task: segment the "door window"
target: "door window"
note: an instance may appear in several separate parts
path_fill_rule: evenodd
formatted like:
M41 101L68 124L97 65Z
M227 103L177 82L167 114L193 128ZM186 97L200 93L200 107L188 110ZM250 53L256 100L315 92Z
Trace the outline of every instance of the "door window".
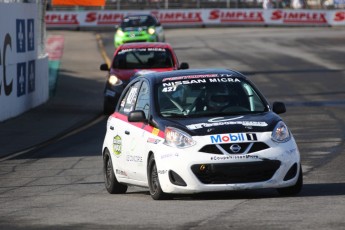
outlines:
M149 108L149 98L150 100L149 93L149 86L147 82L143 82L143 83L140 89L138 97L136 107L135 105L135 110L141 110L145 112L146 118L148 118Z
M139 91L140 85L141 82L139 80L138 82L131 86L127 91L125 96L122 100L119 108L119 112L123 114L128 115L128 113L134 110L135 105Z

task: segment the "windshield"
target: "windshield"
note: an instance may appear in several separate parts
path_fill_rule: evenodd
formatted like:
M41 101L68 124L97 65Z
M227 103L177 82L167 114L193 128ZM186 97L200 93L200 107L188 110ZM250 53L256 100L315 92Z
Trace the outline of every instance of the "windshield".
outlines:
M190 80L194 77L198 78L198 76L192 76L179 77L180 81L171 81L164 79L162 83L158 84L156 88L156 98L158 98L158 113L165 117L186 117L201 116L224 115L230 115L247 114L260 113L268 110L268 108L262 100L251 84L244 79L240 79L233 77L220 77L216 74L212 74L215 76L209 75L208 78L202 78ZM181 80L187 77L190 79L188 80Z
M173 58L171 53L169 49L161 48L157 48L151 47L153 48L139 48L123 49L118 52L113 62L113 68L122 69L145 69L166 68L173 68Z
M144 27L155 26L155 21L153 17L144 15L142 16L131 16L126 18L122 21L121 26L122 28L129 27Z

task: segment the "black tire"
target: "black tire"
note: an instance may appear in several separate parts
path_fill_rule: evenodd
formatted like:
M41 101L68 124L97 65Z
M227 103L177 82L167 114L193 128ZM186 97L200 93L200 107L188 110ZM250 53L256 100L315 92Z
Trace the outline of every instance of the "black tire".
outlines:
M159 180L158 175L157 169L153 153L149 158L147 171L148 173L148 181L149 189L151 197L155 200L162 200L167 199L169 198L168 194L164 193L161 188Z
M107 190L110 194L122 194L126 192L128 187L127 185L122 184L118 182L114 173L114 168L113 170L112 162L109 151L107 150L106 149L103 158L103 172L104 176L105 186Z
M279 188L277 189L278 193L282 196L293 196L298 194L302 190L303 184L303 175L302 168L300 165L300 170L299 174L298 179L295 185L288 187L283 188Z
M115 109L115 107L111 102L109 99L105 98L104 97L103 108L103 112L105 115L109 115L113 113Z

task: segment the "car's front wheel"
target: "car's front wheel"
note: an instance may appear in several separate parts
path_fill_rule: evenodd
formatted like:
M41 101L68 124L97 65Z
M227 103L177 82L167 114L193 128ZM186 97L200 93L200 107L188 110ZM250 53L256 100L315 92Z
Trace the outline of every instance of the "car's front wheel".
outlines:
M296 195L302 190L303 184L303 175L302 168L300 165L300 169L298 179L295 185L289 187L279 188L277 190L280 195L285 196L291 196Z
M109 100L106 96L104 99L103 108L103 112L105 115L109 115L113 113L115 109L115 107L111 100Z
M108 150L105 150L105 152L103 158L103 170L104 176L105 186L107 190L110 194L122 194L126 192L127 190L127 185L122 184L118 182L114 173L112 162L110 154Z
M147 168L148 174L148 181L150 193L151 197L155 200L160 200L167 199L169 198L168 194L164 193L161 188L158 176L157 166L156 165L155 159L153 154L152 154L149 159L148 164L148 170Z

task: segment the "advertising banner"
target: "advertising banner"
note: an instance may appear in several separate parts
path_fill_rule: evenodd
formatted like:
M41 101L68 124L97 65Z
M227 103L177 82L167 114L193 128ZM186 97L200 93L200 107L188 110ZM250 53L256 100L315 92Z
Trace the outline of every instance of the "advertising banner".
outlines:
M41 78L41 66L38 62L37 41L37 25L36 27L37 8L36 4L10 4L0 3L0 88L0 122L7 118L15 116L37 105L46 99L45 95L38 95L37 92L43 92L40 90Z
M281 26L328 26L332 25L341 26L345 26L344 14L344 10L310 10L256 9L184 9L168 10L164 10L116 11L118 10L80 11L48 11L46 14L46 23L48 28L61 27L65 28L74 27L112 27L119 24L124 16L134 14L151 14L155 16L159 19L163 26L172 27L210 26L225 25L247 25L270 26L268 25Z
M105 4L105 0L52 0L52 5L59 5L80 6L104 6Z

